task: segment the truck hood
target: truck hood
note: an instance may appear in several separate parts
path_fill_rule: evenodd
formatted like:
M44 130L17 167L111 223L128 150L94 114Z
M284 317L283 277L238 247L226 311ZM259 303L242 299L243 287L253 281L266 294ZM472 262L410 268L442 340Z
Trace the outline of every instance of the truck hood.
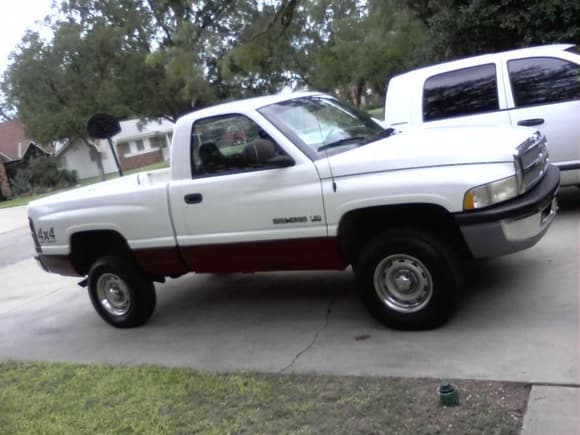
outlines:
M534 129L510 127L454 127L414 129L329 157L334 176L343 176L374 172L408 169L423 167L507 162L511 162L516 148L534 133Z

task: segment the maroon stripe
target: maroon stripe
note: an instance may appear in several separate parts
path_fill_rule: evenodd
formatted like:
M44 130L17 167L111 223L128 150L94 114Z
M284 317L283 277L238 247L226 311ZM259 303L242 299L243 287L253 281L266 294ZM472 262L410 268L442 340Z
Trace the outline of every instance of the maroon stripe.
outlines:
M34 258L40 263L40 264L44 270L66 276L80 276L72 264L71 260L69 255L39 255Z
M143 272L152 276L169 276L176 277L192 271L207 273L224 273L295 270L343 270L347 265L340 253L339 244L337 238L309 238L300 239L206 245L177 248L156 248L135 250L134 255ZM38 255L37 258L45 270L67 276L79 276L67 255Z
M168 248L156 248L135 250L134 253L136 259L143 272L148 275L155 276L166 276L177 277L189 272L179 252L178 248L174 247Z
M304 239L281 240L224 244L218 244L182 247L181 251L184 259L192 271L200 272L223 273L269 271L300 270L343 270L347 265L340 253L339 244L337 238L308 238Z

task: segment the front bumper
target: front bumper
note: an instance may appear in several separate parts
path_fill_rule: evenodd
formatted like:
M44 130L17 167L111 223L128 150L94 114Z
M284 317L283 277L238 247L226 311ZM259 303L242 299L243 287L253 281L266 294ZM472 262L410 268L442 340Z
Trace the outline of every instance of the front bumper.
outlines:
M474 258L482 258L508 254L528 248L537 243L547 231L555 216L557 209L557 196L560 180L559 168L550 166L542 180L532 189L518 198L478 211L460 213L453 215Z

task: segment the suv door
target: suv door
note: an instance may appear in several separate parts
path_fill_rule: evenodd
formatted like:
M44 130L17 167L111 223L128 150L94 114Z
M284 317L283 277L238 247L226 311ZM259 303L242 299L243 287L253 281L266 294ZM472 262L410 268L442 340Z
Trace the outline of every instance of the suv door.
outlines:
M503 89L502 77L495 62L487 62L433 75L426 79L423 86L422 111L423 122L426 127L478 125L509 125L510 120L507 114L499 109L505 105L505 95L497 89Z
M242 114L230 114L197 120L193 125L190 138L192 179L171 182L170 195L178 243L185 261L191 270L199 272L250 272L262 270L278 270L339 268L332 263L338 260L338 251L335 241L328 241L319 175L313 162L304 157L304 161L295 161L253 120Z
M509 113L511 124L529 126L542 131L547 138L551 161L562 168L562 184L580 184L580 170L566 170L566 168L580 163L580 64L567 59L550 56L533 57L505 59L506 69L510 86L507 87Z

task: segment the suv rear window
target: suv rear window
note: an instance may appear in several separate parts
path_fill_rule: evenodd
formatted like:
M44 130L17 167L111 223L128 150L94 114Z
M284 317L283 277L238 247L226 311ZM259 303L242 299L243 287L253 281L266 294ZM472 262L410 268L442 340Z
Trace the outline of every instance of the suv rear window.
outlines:
M426 80L424 87L423 100L423 121L432 121L445 118L470 115L499 110L496 70L495 64L486 64L478 66L435 75Z
M580 65L562 59L546 57L535 57L531 58L513 60L508 62L508 68L516 108L543 104L549 104L580 99Z

